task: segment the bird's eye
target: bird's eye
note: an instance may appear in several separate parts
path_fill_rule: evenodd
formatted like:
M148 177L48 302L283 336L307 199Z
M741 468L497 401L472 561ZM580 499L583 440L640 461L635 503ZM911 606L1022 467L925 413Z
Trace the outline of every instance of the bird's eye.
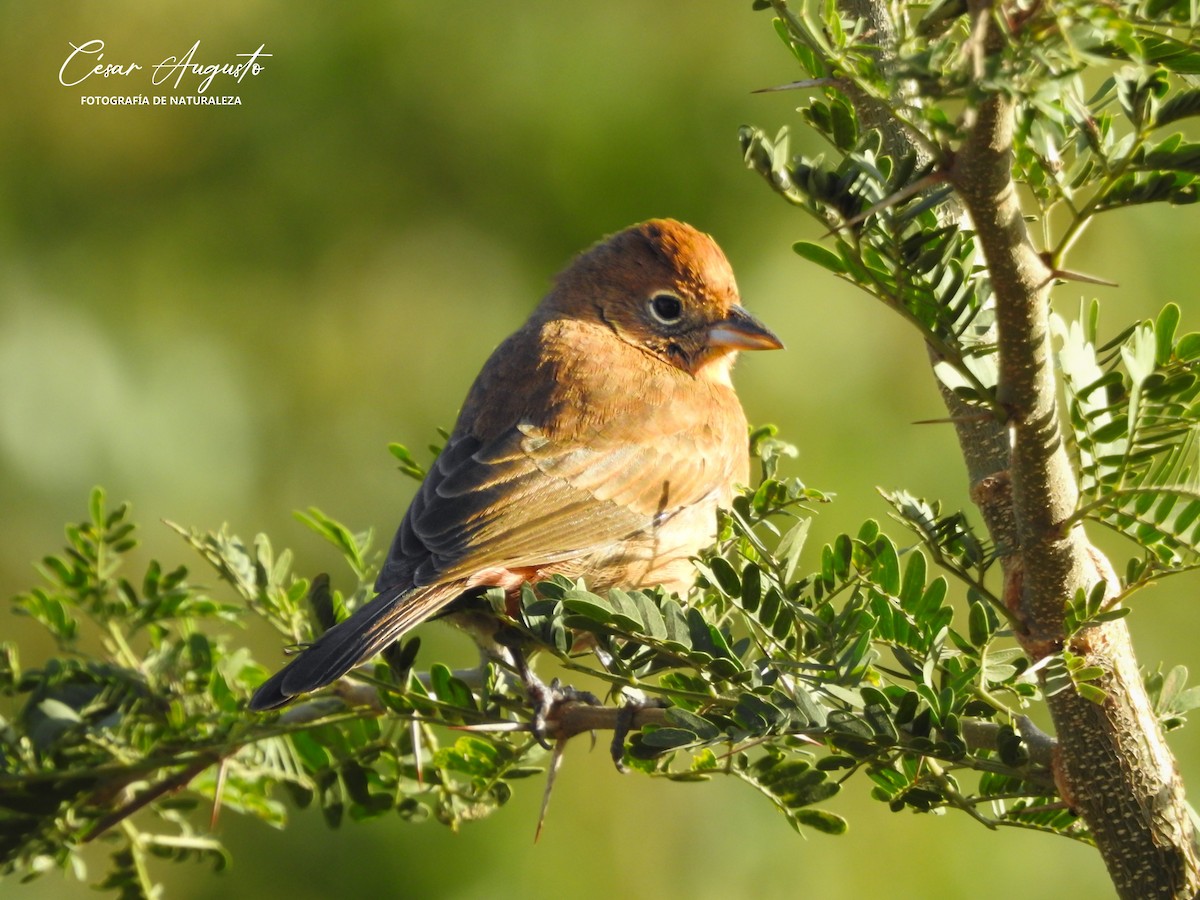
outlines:
M671 293L663 292L654 295L650 300L649 308L653 317L663 324L676 324L682 316L682 303L678 297Z

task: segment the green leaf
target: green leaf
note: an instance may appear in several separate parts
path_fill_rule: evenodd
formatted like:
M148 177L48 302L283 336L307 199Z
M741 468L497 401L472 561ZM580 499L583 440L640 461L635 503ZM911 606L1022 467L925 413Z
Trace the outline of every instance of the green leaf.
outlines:
M970 605L968 621L969 627L969 638L972 645L978 648L984 647L991 638L992 630L987 614L988 610L983 603L976 602Z
M637 590L631 594L644 624L644 633L656 640L664 640L667 636L666 621L663 614L647 594Z
M846 833L848 829L848 823L846 819L833 813L823 810L806 808L793 811L792 816L798 824L829 835L841 835Z
M749 561L743 568L741 576L741 606L746 612L753 613L758 608L762 595L762 572L758 565Z
M853 108L845 98L839 96L834 99L830 106L832 134L835 146L844 152L848 152L854 149L858 142L858 124Z
M1155 326L1156 353L1155 358L1156 365L1163 366L1170 362L1173 353L1175 332L1181 318L1180 307L1174 303L1168 303L1162 309L1156 321Z
M641 734L641 742L648 746L661 750L669 750L695 743L698 735L684 728L661 727L646 727Z
M733 710L733 717L742 726L755 733L761 733L771 729L785 721L787 717L781 709L758 695L751 693L743 693L739 697L736 705Z
M615 611L612 601L589 592L573 589L566 593L562 600L564 608L601 624L608 624L613 621Z
M444 664L436 663L430 668L429 676L433 692L439 700L456 708L472 710L477 709L475 699L470 689L465 682L455 676Z
M1173 205L1184 205L1194 203L1199 199L1195 177L1185 172L1157 171L1153 172L1130 172L1117 179L1096 200L1096 210L1106 210L1121 206L1160 202L1166 202Z
M909 608L919 601L925 589L927 574L927 559L920 549L914 549L908 555L908 559L904 569L904 576L898 594L902 607Z
M617 588L611 588L608 592L608 599L613 608L612 623L619 628L634 633L643 633L644 625L638 606L629 594Z
M1104 690L1089 683L1081 683L1076 685L1076 689L1081 697L1089 701L1098 705L1103 705L1108 696Z
M709 741L718 739L721 733L719 728L707 719L697 714L679 707L670 707L665 712L665 717L671 724L688 731L701 741Z
M730 562L722 557L717 556L709 560L709 566L717 581L717 585L726 596L735 598L741 596L741 585L739 575Z
M872 578L881 589L890 595L895 596L899 595L901 584L899 559L895 544L885 536L880 536L877 540L875 546L875 558L872 570Z
M1181 74L1200 74L1200 50L1194 43L1180 41L1166 35L1149 33L1143 36L1140 42L1141 60L1149 64L1158 64L1173 72Z
M768 590L757 613L757 620L767 627L771 627L778 617L782 603L782 597L777 589L773 585Z
M793 582L799 561L811 524L811 518L804 518L798 520L782 537L776 549L776 558L782 561L784 565L783 577L785 584Z
M1200 356L1200 333L1192 332L1181 337L1174 350L1175 356L1181 360L1188 361L1193 360Z
M425 468L417 462L406 446L398 443L389 443L387 449L400 463L399 468L405 474L419 481L423 479L427 473Z
M662 610L666 632L665 641L669 644L684 650L690 649L692 645L687 619L680 604L674 600L669 598L663 602Z
M793 251L805 259L816 264L837 275L843 275L848 271L844 262L836 253L821 245L805 241L799 241L792 245Z
M325 514L316 507L309 507L307 511L294 513L295 518L340 550L355 573L363 577L368 569L364 561L364 554L370 544L370 532L355 536L343 524Z
M1200 144L1180 142L1177 135L1147 150L1143 159L1136 165L1147 170L1170 170L1194 173L1200 172Z
M103 531L105 527L105 517L104 512L106 496L102 487L97 486L92 489L89 499L89 512L91 521L98 531Z

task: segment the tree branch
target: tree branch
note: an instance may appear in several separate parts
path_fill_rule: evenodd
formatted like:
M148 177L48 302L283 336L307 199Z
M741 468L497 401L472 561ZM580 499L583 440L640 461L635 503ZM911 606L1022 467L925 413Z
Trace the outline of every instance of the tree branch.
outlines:
M1019 640L1033 661L1066 649L1107 673L1097 684L1107 696L1100 705L1071 690L1058 691L1048 701L1058 734L1060 790L1089 826L1121 897L1193 897L1200 888L1200 866L1182 784L1143 685L1125 623L1116 620L1067 638L1062 627L1067 606L1077 593L1103 580L1115 595L1120 583L1107 560L1092 546L1075 518L1079 492L1061 431L1049 335L1048 300L1054 276L1030 241L1012 175L1014 101L998 92L981 102L949 175L970 217L986 260L996 304L999 357L998 397L1009 418L1007 423L964 415L963 403L944 387L941 392L955 424L971 482L971 494L1001 555L1010 607L1025 625ZM895 43L886 4L877 0L841 0L842 11L867 23L882 71L894 66ZM848 91L863 121L882 129L885 151L896 157L924 150L896 123L879 122L885 107L860 92ZM973 46L977 68L1005 42L989 3L972 2ZM944 219L958 219L958 209L943 210Z
M1200 870L1181 782L1141 680L1126 625L1120 621L1106 623L1068 639L1062 626L1067 605L1077 593L1104 579L1115 594L1120 582L1107 560L1089 542L1080 524L1071 524L1079 497L1061 429L1049 333L1049 294L1053 276L1033 246L1025 226L1012 175L1014 107L1011 99L996 93L982 102L951 177L970 215L987 263L996 302L1000 374L998 397L1010 416L1012 505L1021 562L1008 570L1006 592L1025 625L1019 640L1034 661L1065 648L1108 674L1095 684L1107 695L1100 705L1069 689L1047 698L1059 739L1062 789L1091 830L1121 897L1193 897L1200 886Z

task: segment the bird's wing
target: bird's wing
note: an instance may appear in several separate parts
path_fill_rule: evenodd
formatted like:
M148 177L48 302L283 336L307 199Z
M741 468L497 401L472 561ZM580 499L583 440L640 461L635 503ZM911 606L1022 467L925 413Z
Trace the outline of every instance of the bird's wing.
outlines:
M325 634L256 692L251 708L267 710L329 682L390 644L407 630L438 612L467 588L470 576L486 568L541 567L602 553L666 523L678 511L722 491L734 478L744 478L745 451L727 443L745 438L666 412L648 423L610 422L579 439L555 439L527 424L519 424L486 442L468 433L456 433L439 456L406 514L376 586L379 596Z
M557 439L529 424L520 424L488 442L470 435L456 435L443 450L408 511L377 583L377 590L465 578L484 568L544 566L606 550L666 522L676 510L704 500L744 473L733 469L745 451L731 453L724 445L729 436L666 411L650 423L611 422L579 438Z

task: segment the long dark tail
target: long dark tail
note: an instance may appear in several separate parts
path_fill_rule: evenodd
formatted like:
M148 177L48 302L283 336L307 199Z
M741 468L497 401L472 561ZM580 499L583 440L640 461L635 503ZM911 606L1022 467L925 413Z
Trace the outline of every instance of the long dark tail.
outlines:
M297 695L313 691L335 680L360 663L380 652L410 629L431 616L462 591L458 585L435 585L402 592L384 592L326 632L289 664L261 685L248 704L251 710L269 710L284 705Z

